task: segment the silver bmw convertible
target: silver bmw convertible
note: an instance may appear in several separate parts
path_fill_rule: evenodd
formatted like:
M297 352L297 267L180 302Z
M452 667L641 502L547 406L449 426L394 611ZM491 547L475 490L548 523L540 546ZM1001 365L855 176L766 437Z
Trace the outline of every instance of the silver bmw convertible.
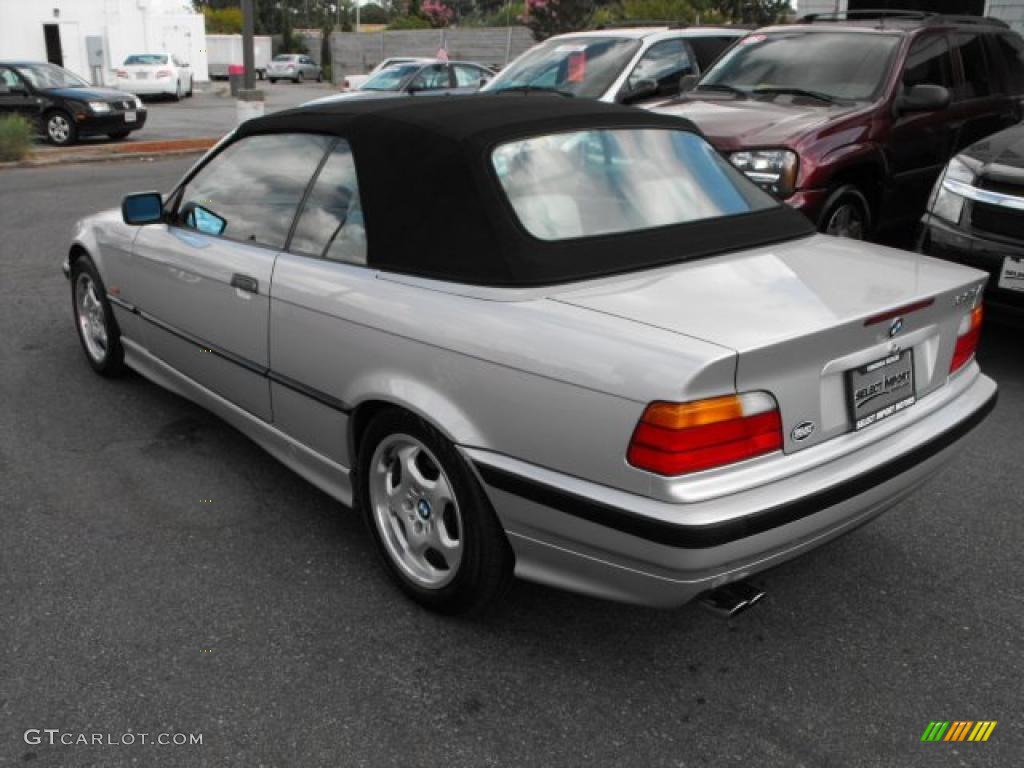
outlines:
M315 485L363 516L385 566L402 591L434 610L451 613L481 609L500 596L514 576L608 599L675 607L700 595L729 609L754 600L747 577L848 532L905 497L937 470L995 404L997 388L973 360L982 324L983 272L901 251L818 235L803 217L760 190L719 156L689 123L670 117L539 93L420 100L340 103L301 108L246 122L199 161L172 191L128 195L121 207L78 222L66 262L76 327L88 364L105 377L132 370L216 413Z

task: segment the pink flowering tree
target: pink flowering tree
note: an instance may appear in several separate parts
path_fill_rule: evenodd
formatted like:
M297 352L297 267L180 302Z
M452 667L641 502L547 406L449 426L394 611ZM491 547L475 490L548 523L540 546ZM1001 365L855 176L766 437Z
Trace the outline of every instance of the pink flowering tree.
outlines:
M441 0L423 0L420 6L420 14L429 21L432 27L437 28L447 27L454 19L456 14L454 9Z
M531 31L534 37L539 41L555 35L584 29L590 21L594 11L594 0L526 0L526 11L521 20Z

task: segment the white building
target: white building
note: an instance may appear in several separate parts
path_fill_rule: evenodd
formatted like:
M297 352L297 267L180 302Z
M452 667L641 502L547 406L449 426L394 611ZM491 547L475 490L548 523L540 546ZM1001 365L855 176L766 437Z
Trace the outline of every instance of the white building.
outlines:
M882 8L929 11L937 13L988 16L1002 20L1019 32L1024 33L1024 0L797 0L797 16L815 13L843 12L849 10L874 10Z
M113 83L112 69L121 64L126 56L135 53L169 53L190 64L196 81L208 79L204 17L194 12L185 0L0 0L0 59L50 61L61 65L96 84Z

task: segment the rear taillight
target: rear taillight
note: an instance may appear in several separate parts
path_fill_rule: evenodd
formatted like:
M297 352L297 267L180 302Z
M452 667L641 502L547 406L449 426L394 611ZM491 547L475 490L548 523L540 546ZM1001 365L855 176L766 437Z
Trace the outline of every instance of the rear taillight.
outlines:
M974 357L979 342L983 319L983 307L979 305L971 310L962 320L959 329L950 369L951 374L960 369Z
M782 449L783 442L778 405L772 396L762 391L684 403L654 402L647 407L634 432L628 449L627 458L632 466L662 475L672 476L695 472L733 463Z
M156 78L169 78L173 73L169 70L158 70L156 74Z

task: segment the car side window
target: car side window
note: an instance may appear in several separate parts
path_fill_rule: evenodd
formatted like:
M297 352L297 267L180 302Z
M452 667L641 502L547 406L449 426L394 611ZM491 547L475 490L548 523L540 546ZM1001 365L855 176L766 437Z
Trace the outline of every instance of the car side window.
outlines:
M964 81L954 89L954 97L958 100L967 100L991 95L992 89L989 69L982 36L972 33L957 33L954 37L954 47L958 50L963 69Z
M1005 63L1008 89L1012 94L1019 94L1024 93L1024 39L1016 35L1001 34L994 37L995 46Z
M642 80L654 80L657 84L659 93L675 93L678 89L679 81L682 76L694 72L694 67L688 49L683 39L677 38L655 43L645 52L627 79L627 91L634 90Z
M734 43L738 38L734 36L722 37L712 36L687 37L687 42L694 53L701 73L706 71L720 54Z
M23 87L19 78L13 71L5 68L0 68L0 81L9 88L16 88Z
M419 90L435 90L449 88L450 86L449 75L447 66L443 65L432 65L423 69L416 77L411 85L412 88Z
M949 43L946 36L933 34L921 37L915 40L907 56L903 76L903 83L906 88L926 84L948 87L952 86L952 62Z
M349 143L339 139L320 172L302 208L288 250L298 254L356 264L366 264L366 236L355 168Z
M221 235L229 239L276 248L283 248L301 199L330 142L328 137L309 134L274 134L244 138L230 145L207 163L182 189L175 220L179 226L212 235Z
M477 86L482 79L488 79L488 74L481 70L471 66L455 64L452 68L454 72L457 87L470 87Z

